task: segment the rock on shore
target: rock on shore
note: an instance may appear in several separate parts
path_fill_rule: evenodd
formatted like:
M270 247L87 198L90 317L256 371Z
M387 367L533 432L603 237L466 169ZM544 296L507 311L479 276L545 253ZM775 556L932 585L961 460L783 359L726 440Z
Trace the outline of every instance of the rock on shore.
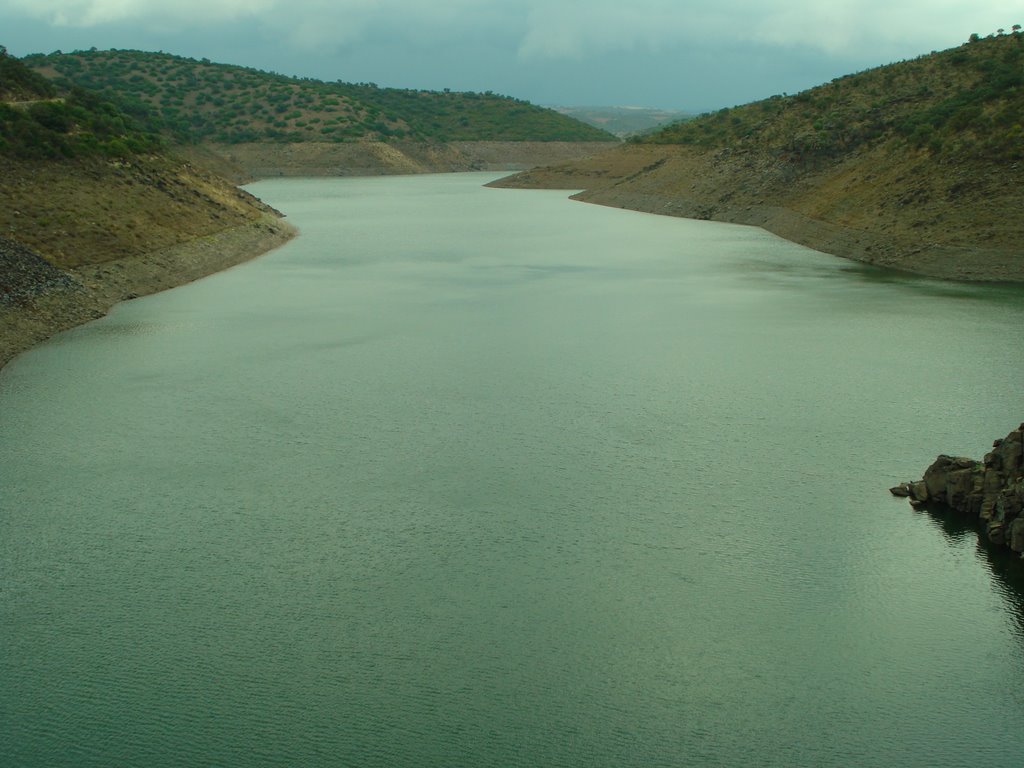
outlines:
M945 505L972 519L980 520L990 541L995 544L1005 546L1017 553L1024 553L1024 438L1024 423L1004 438L993 442L993 449L980 462L970 458L941 455L928 468L920 481L901 484L889 490L895 495L909 498L912 505L918 507L933 503Z
M56 268L32 250L13 240L0 235L0 305L27 301L49 291L81 287L65 272Z

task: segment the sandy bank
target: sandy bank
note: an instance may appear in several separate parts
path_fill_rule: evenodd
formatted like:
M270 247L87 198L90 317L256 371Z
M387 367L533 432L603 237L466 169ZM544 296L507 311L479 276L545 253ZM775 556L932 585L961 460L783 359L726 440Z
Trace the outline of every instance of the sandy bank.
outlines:
M61 279L50 280L32 295L9 296L0 303L0 367L19 353L57 333L103 316L115 303L179 286L238 264L278 247L296 234L295 228L269 213L259 219L160 250L140 255L67 270Z

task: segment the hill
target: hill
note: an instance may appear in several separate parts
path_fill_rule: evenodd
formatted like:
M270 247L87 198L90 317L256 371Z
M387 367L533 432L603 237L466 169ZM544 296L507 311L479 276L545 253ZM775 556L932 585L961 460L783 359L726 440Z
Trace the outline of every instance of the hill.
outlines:
M208 171L167 154L160 136L104 98L81 88L55 86L0 49L0 364L34 342L103 313L116 301L180 284L254 256L286 240L293 232L272 209Z
M567 116L513 98L492 94L383 88L371 83L324 82L165 54L129 50L89 51L28 56L24 60L30 67L52 79L90 88L127 106L130 111L154 112L159 124L180 141L231 144L247 142L310 142L383 141L393 139L438 142L467 141L615 141L611 134Z
M1024 132L1020 124L1024 102L1024 37L1017 33L974 39L961 47L848 76L792 96L780 96L677 123L638 140L647 143L685 144L708 147L779 149L801 163L832 159L866 146L901 140L914 149L925 148L938 159L953 159L968 156L1000 162L1024 159Z
M157 150L161 145L160 137L95 94L79 87L60 89L7 54L5 49L0 46L0 155L24 159L91 157L120 157Z
M871 263L939 277L966 280L1024 280L1024 222L1019 215L1024 200L1024 38L1019 30L972 40L965 45L844 77L796 95L778 96L678 123L596 158L525 173L501 183L506 185L584 188L583 200L662 213L756 225L817 249Z

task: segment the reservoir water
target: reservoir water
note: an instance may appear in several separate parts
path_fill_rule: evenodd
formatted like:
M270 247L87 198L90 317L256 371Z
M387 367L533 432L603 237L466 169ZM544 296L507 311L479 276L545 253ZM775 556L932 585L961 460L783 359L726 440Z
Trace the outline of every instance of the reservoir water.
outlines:
M987 554L973 532L893 500L887 487L919 476L938 452L978 456L1024 418L1024 293L1019 288L951 285L864 268L744 227L666 218L575 203L563 193L481 188L492 174L399 178L266 181L251 189L287 213L303 234L274 253L189 286L118 306L110 316L33 349L0 372L0 763L4 766L1020 766L1024 750L1024 613L1019 564Z

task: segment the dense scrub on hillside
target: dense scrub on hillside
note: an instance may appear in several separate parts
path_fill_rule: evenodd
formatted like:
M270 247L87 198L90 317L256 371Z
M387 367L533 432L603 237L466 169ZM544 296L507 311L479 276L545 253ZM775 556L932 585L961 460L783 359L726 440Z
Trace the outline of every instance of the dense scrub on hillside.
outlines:
M9 55L0 46L0 157L23 159L63 159L95 156L122 157L158 149L160 138L102 97L79 87L59 88Z
M18 101L45 98L53 98L56 94L56 88L48 80L24 65L20 60L8 55L6 47L0 45L0 101Z
M232 143L259 141L295 142L406 139L448 141L480 140L531 141L613 141L612 135L561 114L522 101L490 93L462 93L380 88L373 84L356 84L289 77L237 66L219 64L160 53L94 50L26 56L25 63L57 81L91 88L141 113L149 109L178 141L210 141Z
M1017 26L1011 33L980 38L976 35L960 47L843 77L795 95L774 96L765 100L700 116L637 140L645 143L688 144L712 148L773 148L801 161L839 156L862 146L893 141L940 156L976 157L999 163L1024 159L1024 35Z

